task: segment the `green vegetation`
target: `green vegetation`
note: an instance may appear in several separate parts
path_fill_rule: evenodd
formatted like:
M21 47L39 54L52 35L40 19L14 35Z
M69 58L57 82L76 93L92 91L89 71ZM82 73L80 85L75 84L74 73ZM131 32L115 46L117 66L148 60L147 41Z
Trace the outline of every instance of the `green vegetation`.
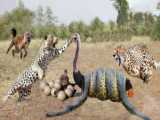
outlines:
M32 28L32 22L34 17L34 13L33 12L29 10L24 7L23 3L20 2L19 5L19 7L18 7L12 11L11 12L7 12L2 16L0 16L0 37L1 39L5 39L9 37L10 33L10 29L13 27L16 27L19 33L23 33L24 31L29 30Z
M119 41L126 40L130 40L132 36L149 36L154 40L160 40L160 16L155 16L150 13L134 12L130 11L129 6L127 0L111 0L113 3L113 5L117 11L118 15L117 16L117 22L111 21L107 23L102 22L98 17L94 18L91 22L90 24L86 24L82 21L74 21L67 25L61 24L63 25L57 25L57 19L51 9L52 8L46 7L44 10L40 5L36 11L32 11L26 8L25 7L23 3L19 0L19 6L10 12L7 12L1 16L0 17L0 40L4 39L8 39L10 36L10 30L13 26L17 29L19 34L24 32L26 31L30 31L33 33L33 37L38 38L42 38L46 35L50 33L51 33L61 38L65 38L70 36L73 32L78 32L81 34L83 42L84 41L88 42L111 41L109 40ZM158 4L156 9L159 9L160 4Z

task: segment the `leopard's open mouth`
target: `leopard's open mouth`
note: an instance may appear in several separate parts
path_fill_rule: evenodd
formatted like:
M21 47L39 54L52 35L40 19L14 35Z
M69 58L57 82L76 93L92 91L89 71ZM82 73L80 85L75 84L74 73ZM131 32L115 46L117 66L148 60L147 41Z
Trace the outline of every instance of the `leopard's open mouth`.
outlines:
M120 66L121 65L121 61L119 57L116 57L115 59L117 64Z
M113 54L113 56L116 62L120 67L121 64L121 60L119 56L115 54Z

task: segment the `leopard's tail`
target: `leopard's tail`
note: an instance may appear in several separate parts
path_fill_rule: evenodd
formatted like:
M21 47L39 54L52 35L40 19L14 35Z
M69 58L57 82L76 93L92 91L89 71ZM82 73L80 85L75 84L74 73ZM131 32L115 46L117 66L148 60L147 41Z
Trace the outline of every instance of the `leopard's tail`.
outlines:
M2 99L2 100L4 103L7 102L7 101L11 96L15 94L17 89L19 88L17 84L18 83L14 83L9 89L7 93Z
M11 31L12 38L10 39L12 39L10 44L6 52L8 55L8 53L10 50L14 45L14 40L17 34L17 32L15 28L12 28Z
M15 89L14 91L11 87L11 89L9 89L8 93L2 98L2 102L4 103L8 102L7 101L10 97L12 95L15 93Z
M130 103L126 94L126 90L125 92L126 87L125 84L126 84L124 80L120 80L125 78L121 78L124 76L120 75L122 76L118 76L120 77L119 80L119 84L120 90L119 88L120 94L120 96L122 103L127 110L131 113L143 119L144 120L152 120L150 118L145 115L141 112L139 111Z
M64 110L63 110L59 112L49 112L45 115L48 117L53 117L62 115L70 112L74 110L83 104L87 99L88 93L89 83L89 79L85 79L84 88L83 86L82 94L79 98L72 103L72 104L65 106Z
M153 66L154 69L156 70L160 70L160 62L154 61Z
M13 38L15 38L17 34L17 32L15 28L12 28L11 30L11 34Z

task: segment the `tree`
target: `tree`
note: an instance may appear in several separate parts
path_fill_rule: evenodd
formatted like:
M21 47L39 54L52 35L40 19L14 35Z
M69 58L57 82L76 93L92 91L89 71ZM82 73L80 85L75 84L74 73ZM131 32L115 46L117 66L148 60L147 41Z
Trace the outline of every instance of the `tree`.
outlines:
M160 1L157 5L157 9L160 9Z
M131 15L133 16L132 19L128 22L130 23L129 26L130 30L133 35L144 35L145 26L144 25L145 22L144 13L140 12L136 12Z
M85 40L85 38L89 37L89 27L82 21L75 21L71 22L68 26L70 33L72 33L76 32L81 33L81 36L82 40Z
M24 3L23 4L22 0L18 0L18 8L23 9L25 8Z
M128 14L129 6L127 0L111 0L115 2L113 4L118 13L117 20L117 24L120 26L125 25L128 20Z
M111 32L113 32L115 27L115 22L111 21L109 21L109 24Z
M134 14L134 18L133 18L135 23L138 24L143 24L144 20L144 16L142 12L137 12Z
M153 27L153 25L155 21L153 15L150 13L144 13L144 22L145 26L144 24L145 28L145 33L146 35L150 35Z
M63 24L62 23L59 27L59 37L64 38L62 39L69 37L70 33L68 27Z
M35 15L34 24L35 22L34 26L34 30L35 36L39 38L40 36L40 38L44 36L45 32L44 34L44 24L45 26L44 19L45 21L44 15L44 11L42 7L43 6L38 6L37 10L35 11Z
M92 31L94 32L99 31L103 31L104 29L104 23L97 17L96 16L93 20L92 22L91 20L91 25L90 26Z
M71 33L76 32L85 33L85 32L87 28L85 27L87 27L85 23L82 21L74 21L70 23L69 26L68 26Z
M94 43L95 42L99 40L103 41L101 40L103 40L102 37L104 36L105 32L105 24L97 17L95 17L91 22L90 27L89 25L90 29L90 34L93 39Z
M160 40L160 15L158 16L157 16L153 26L152 35L152 36L154 39L155 40ZM160 9L160 1L157 5L157 9Z
M18 33L23 33L27 31L31 31L32 27L33 17L34 17L34 13L28 9L26 9L22 1L19 1L19 6L11 11L12 12L6 12L3 16L2 14L1 18L0 27L1 25L0 36L2 38L9 38L10 30L13 26L14 27L17 29Z
M48 26L53 25L56 21L56 17L53 16L53 13L50 7L48 6L46 9L45 15L47 16L45 16L46 20L46 25Z
M36 15L35 22L38 26L42 26L44 23L44 14L42 6L39 6L36 12Z
M153 38L156 40L160 40L160 15L159 17L158 15L157 20L154 25L152 33Z

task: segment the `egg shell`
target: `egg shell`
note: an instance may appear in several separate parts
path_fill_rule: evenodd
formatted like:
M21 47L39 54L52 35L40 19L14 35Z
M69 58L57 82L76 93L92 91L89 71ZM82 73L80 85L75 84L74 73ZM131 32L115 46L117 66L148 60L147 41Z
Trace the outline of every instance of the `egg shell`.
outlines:
M61 84L55 82L54 84L54 88L57 90L60 90L61 88Z
M68 89L72 89L70 90L74 91L74 87L72 85L68 85L67 88Z
M50 88L53 88L54 86L54 82L53 81L49 81L48 84Z
M51 91L52 90L48 87L50 86L46 86L44 89L44 93L46 96L50 95Z
M45 90L43 89L48 86L46 82L44 81L40 82L40 85L39 86L41 90Z
M55 97L58 95L55 93L59 92L54 88L52 88L51 90L51 94L54 98Z
M66 88L68 89L64 89L66 90L64 91L67 96L67 97L71 97L73 94L73 90L69 89L71 88Z
M62 91L60 91L57 93L57 97L58 99L63 101L64 100L66 99L66 95L64 91L60 90Z

